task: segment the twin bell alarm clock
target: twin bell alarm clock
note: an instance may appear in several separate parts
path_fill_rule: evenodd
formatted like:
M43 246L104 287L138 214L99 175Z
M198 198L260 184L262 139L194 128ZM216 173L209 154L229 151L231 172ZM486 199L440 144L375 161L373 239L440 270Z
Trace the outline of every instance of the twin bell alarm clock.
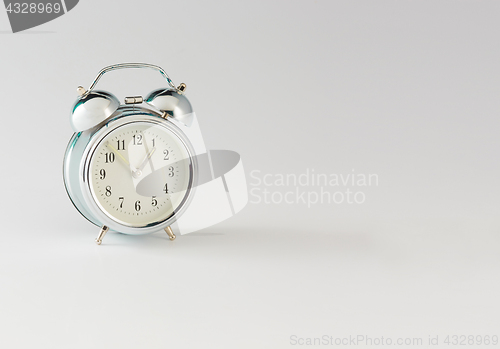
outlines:
M67 192L76 209L88 220L100 228L96 243L100 245L106 233L112 231L128 234L145 234L164 230L172 241L176 237L171 226L187 208L192 198L197 180L197 162L193 145L187 131L191 126L195 117L190 103L185 96L186 84L181 84L176 87L163 69L154 65L138 63L126 63L109 66L101 70L89 88L77 87L79 96L72 109L70 123L74 133L67 147L64 158L63 177ZM126 97L122 103L110 92L94 89L100 78L109 71L130 68L154 69L166 79L168 86L153 91L144 97L140 96Z

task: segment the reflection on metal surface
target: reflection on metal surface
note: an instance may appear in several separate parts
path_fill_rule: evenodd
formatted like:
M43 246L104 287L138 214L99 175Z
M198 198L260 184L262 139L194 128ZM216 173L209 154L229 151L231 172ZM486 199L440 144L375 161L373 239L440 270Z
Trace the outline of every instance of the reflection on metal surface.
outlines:
M169 116L187 126L189 127L193 124L194 114L191 104L185 95L175 89L157 89L145 97L144 100L147 104L151 105L162 112L166 112Z
M120 105L120 103L114 95L108 92L102 91L93 91L88 94L88 90L84 95L77 100L74 105L70 117L70 125L76 133L94 127L107 119L117 110Z

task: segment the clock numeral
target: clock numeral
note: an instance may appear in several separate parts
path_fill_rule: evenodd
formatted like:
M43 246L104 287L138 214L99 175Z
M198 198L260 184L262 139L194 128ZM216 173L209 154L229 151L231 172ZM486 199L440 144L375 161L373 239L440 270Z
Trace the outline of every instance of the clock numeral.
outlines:
M155 140L153 137L152 142L154 148L155 146Z
M115 160L115 155L112 151L111 153L106 153L105 156L105 163L113 163Z
M123 207L124 197L119 197L120 202L120 206L118 207L122 208Z
M144 144L142 142L142 135L138 134L133 136L134 144L135 145L140 145ZM153 145L154 147L154 144Z
M164 155L164 160L169 160L169 152L166 148L163 152L163 153L165 156Z
M105 190L106 189L105 195L108 197L110 197L112 193L111 192L111 186L106 186Z
M174 175L174 167L170 166L168 169L169 171L168 175L171 177L175 176Z
M125 150L125 141L123 140L120 141L119 139L117 142L117 150Z
M156 196L153 196L152 199L152 206L157 206L157 203Z
M163 190L167 195L168 193L168 183L166 183L163 189Z
M103 180L105 179L106 175L106 171L103 169L102 169L99 171L100 175L100 179Z
M139 200L135 202L135 209L136 211L140 211L141 209L140 202Z

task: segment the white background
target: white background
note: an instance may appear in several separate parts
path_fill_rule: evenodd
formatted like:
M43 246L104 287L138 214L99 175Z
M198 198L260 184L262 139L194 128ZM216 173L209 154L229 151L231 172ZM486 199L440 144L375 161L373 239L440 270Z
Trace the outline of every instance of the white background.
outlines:
M430 336L439 336L441 347L447 335L499 335L500 209L498 117L499 113L500 4L494 1L260 1L234 2L153 1L130 2L83 0L71 11L53 22L13 35L5 11L0 11L1 188L0 283L0 347L13 348L291 348L290 336L304 337L369 335L373 338L423 338L424 348ZM249 204L241 213L225 222L170 242L163 232L143 237L109 234L100 247L92 242L99 231L79 215L67 198L62 181L62 158L71 133L68 116L79 84L87 87L101 68L114 63L139 61L161 65L176 83L185 82L209 149L232 149L241 153L251 189L256 185L249 173L302 175L307 169L326 174L372 173L379 176L379 186L362 188L367 198L364 204ZM165 84L160 75L150 70L108 73L98 85L122 98L127 95L143 95ZM289 192L295 187L268 187L273 191Z

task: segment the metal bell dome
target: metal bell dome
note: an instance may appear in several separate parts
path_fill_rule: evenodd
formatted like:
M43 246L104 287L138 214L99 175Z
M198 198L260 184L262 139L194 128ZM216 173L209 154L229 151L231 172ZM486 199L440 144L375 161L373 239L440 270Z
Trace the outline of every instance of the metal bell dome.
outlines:
M96 126L108 118L117 110L120 105L120 103L114 95L108 92L93 90L78 98L73 107L70 117L70 124L75 132L80 132Z
M191 126L193 119L193 110L190 102L179 89L168 88L166 89L159 89L155 90L145 97L145 101L153 106L160 111L165 112L171 117L188 126Z

